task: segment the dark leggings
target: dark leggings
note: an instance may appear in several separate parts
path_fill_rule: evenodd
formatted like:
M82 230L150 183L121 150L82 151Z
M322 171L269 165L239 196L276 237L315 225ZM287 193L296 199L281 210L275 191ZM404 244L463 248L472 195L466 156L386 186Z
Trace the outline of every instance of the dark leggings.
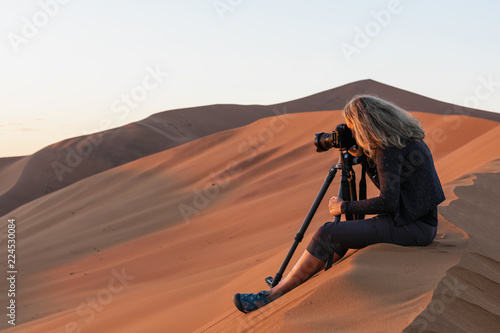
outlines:
M320 227L313 237L307 248L308 252L325 263L334 252L342 258L349 249L359 249L377 243L388 243L406 246L424 246L432 243L437 231L437 211L430 212L423 218L411 223L400 226L396 225L392 216L386 214L378 215L372 218L360 220L333 222L329 222ZM431 221L429 221L429 214L433 215Z

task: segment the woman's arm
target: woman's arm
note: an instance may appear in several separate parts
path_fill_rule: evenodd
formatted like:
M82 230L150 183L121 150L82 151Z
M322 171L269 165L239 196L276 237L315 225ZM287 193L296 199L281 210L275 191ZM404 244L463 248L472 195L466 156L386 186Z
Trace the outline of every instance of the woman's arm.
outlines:
M348 152L352 155L356 157L359 157L363 156L364 163L366 167L366 172L368 175L370 179L375 186L380 189L380 188L375 161L374 161L366 155L364 151L361 147L357 146L357 148L355 149L349 149Z
M341 202L340 207L342 213L346 214L370 214L391 213L395 212L399 204L399 200L401 180L401 172L404 159L402 149L392 148L379 149L377 153L376 162L380 188L380 195L377 197L359 201L347 201Z
M377 188L380 189L380 185L378 177L377 168L375 162L373 161L368 157L366 157L367 161L365 161L366 165L366 173L368 176L368 177Z

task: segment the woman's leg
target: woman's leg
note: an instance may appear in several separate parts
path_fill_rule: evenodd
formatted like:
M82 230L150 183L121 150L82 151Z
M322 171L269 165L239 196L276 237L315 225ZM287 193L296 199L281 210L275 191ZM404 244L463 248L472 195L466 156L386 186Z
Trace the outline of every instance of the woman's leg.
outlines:
M338 222L330 222L320 227L309 244L307 249L289 274L276 286L269 290L260 292L256 294L237 294L233 296L233 300L240 311L247 313L268 304L299 285L322 269L329 258L332 254L334 263L344 256L348 249L357 249L378 243L389 243L408 246L423 245L429 244L434 236L436 227L425 225L418 222L402 226L396 226L392 217L388 215L379 215L370 219Z
M357 243L353 248L360 248L376 242L376 233L373 227L374 219L365 220L328 223L318 229L307 248L299 260L287 276L276 286L267 291L267 298L270 302L275 300L304 282L325 267L326 262L333 253L333 264L343 257L349 248L343 245L347 237L348 241L352 247L352 242Z
M324 268L326 263L312 255L306 250L287 276L283 279L274 287L267 291L268 293L267 300L273 301L298 286L318 272ZM333 262L335 262L341 258L338 254L334 254Z

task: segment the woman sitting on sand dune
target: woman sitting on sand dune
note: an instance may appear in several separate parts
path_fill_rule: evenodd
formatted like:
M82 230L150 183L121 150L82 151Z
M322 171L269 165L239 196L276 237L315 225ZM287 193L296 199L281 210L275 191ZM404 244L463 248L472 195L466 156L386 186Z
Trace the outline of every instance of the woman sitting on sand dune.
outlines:
M408 112L389 102L374 96L363 95L354 97L345 107L343 113L347 126L351 129L359 147L357 150L349 150L354 155L365 154L375 162L378 175L380 193L378 197L357 201L344 201L338 197L332 197L329 202L329 210L332 216L343 214L379 214L372 218L351 221L329 222L318 229L301 257L289 274L274 287L256 294L234 294L233 300L237 308L245 314L268 304L294 288L324 268L329 257L333 255L333 263L345 256L348 249L359 249L375 243L389 243L406 246L422 246L430 244L436 235L437 227L437 207L445 198L433 161L430 151L423 140L425 134L419 123Z

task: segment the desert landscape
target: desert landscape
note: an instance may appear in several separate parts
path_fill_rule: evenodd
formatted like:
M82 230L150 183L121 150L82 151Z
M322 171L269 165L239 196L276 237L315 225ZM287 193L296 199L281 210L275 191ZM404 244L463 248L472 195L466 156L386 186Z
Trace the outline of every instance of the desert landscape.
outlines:
M16 220L17 315L15 328L3 321L0 328L9 332L407 332L494 332L500 329L500 207L500 114L448 104L371 80L361 80L304 98L273 105L214 105L166 111L128 125L55 143L31 155L0 159L0 223L4 231L10 218ZM426 247L402 247L383 243L348 253L344 259L266 307L246 315L236 310L231 298L236 292L256 292L267 288L264 278L276 274L330 167L337 162L338 150L317 153L313 144L314 133L332 131L343 119L341 109L350 98L363 92L389 99L412 113L423 126L447 199L439 208L439 231L433 243ZM291 268L318 227L331 219L324 199L287 270ZM337 194L340 179L337 175L326 196ZM370 182L367 196L376 196L378 191ZM8 290L8 280L2 279L1 290ZM3 258L7 257L6 246L2 246ZM5 259L0 266L7 271Z

